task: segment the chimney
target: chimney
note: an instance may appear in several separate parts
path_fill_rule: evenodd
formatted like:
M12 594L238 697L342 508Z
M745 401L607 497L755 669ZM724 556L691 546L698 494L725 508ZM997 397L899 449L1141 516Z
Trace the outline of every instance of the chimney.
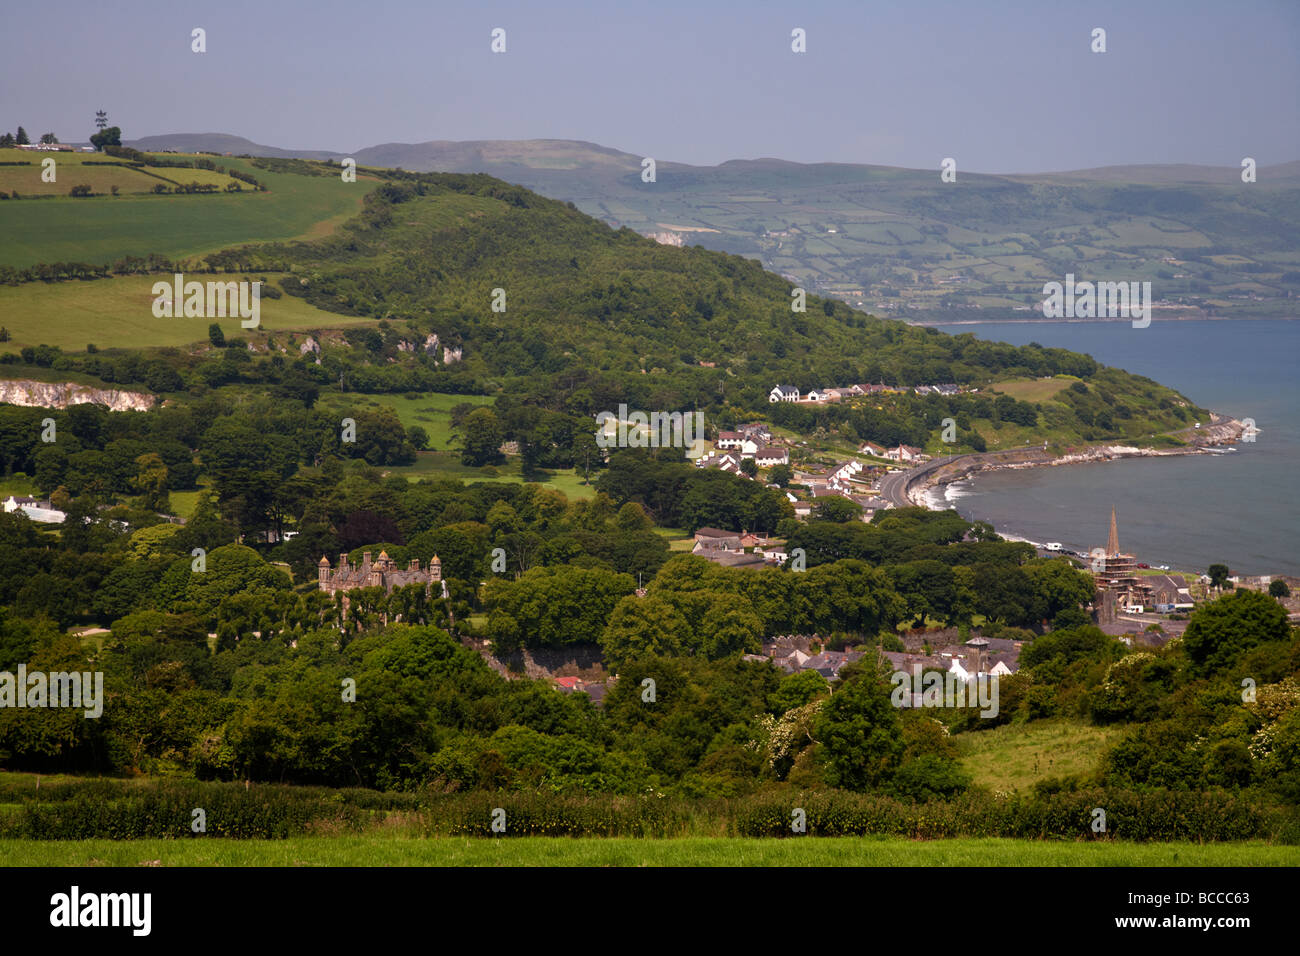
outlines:
M363 554L363 558L362 565L363 569L368 569L372 562L372 551L365 551Z
M339 556L339 567L341 571L345 571L349 568L348 561L348 556L347 552L341 552Z

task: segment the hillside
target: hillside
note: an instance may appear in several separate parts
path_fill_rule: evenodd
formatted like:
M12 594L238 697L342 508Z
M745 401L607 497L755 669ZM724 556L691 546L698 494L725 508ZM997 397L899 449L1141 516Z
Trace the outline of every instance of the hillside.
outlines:
M1260 167L1256 184L1242 184L1240 168L1181 165L1123 166L1039 174L989 175L958 170L956 183L942 184L937 171L854 164L799 164L776 159L733 160L713 167L689 166L658 156L656 183L641 182L641 156L575 140L397 143L364 148L350 154L360 163L413 170L486 173L563 201L611 224L667 239L745 255L811 289L864 308L917 320L1039 318L1043 284L1071 273L1106 280L1149 280L1162 317L1258 317L1292 315L1291 298L1300 292L1300 162ZM221 138L151 137L157 143L219 146Z
M802 434L822 429L844 437L934 445L943 417L958 419L958 447L1008 447L1008 442L1045 441L1062 444L1158 433L1183 427L1206 412L1171 390L1065 350L1008 346L872 318L832 300L809 299L806 312L792 311L791 284L751 260L699 248L662 245L626 229L614 230L570 206L486 176L362 171L384 185L340 183L334 166L301 161L253 160L276 194L308 186L334 198L364 197L362 214L328 235L307 242L246 244L173 262L137 263L130 272L214 272L265 278L266 323L247 340L261 354L286 350L276 331L348 330L326 342L321 366L300 362L300 373L327 389L340 381L359 392L427 391L505 396L508 406L532 406L563 417L565 435L579 418L615 408L699 409L724 422L763 412ZM148 277L126 274L90 281L47 281L73 273L55 272L2 293L15 307L3 351L20 352L26 366L57 361L35 346L137 348L191 345L189 353L167 353L178 374L146 373L145 384L279 383L284 374L271 357L253 359L246 368L208 361L208 319L155 318L149 308ZM923 398L903 395L833 408L769 407L766 394L777 381L812 387L881 381L901 385L952 382L987 391L994 383L1065 375L1081 381L1039 402L986 395ZM464 360L445 366L409 346L434 334ZM151 196L152 209L182 217L187 204L226 197ZM92 356L57 360L62 367L93 374L104 365ZM110 221L124 200L91 200ZM73 200L18 201L38 211ZM105 253L117 255L110 232L101 239ZM231 195L233 201L257 201L257 196ZM228 320L226 334L244 334Z

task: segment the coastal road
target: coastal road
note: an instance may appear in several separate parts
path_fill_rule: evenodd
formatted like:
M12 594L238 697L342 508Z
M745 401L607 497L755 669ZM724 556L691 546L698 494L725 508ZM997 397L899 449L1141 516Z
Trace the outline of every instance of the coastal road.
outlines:
M912 502L907 496L907 491L910 486L925 476L949 464L960 463L964 466L976 466L984 462L997 460L1006 455L1041 450L1042 445L1033 445L1020 448L1009 449L996 452L978 453L940 457L916 467L895 473L887 473L879 482L879 497L890 502L893 507L905 507L912 506Z

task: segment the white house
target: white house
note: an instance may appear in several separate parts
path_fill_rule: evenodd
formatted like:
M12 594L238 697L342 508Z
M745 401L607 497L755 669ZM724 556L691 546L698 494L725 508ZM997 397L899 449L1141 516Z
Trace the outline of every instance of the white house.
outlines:
M723 449L736 449L740 447L742 436L739 432L731 431L719 431L718 437L715 443L716 447Z
M788 464L789 457L787 448L776 446L761 446L755 453L756 464L760 467L769 467L781 464Z
M3 504L4 512L11 513L20 511L30 520L41 523L54 524L62 524L66 518L66 513L51 506L50 502L27 497L16 497L11 495Z
M873 457L885 457L886 450L884 447L869 441L863 443L857 451L861 454L869 455Z
M923 455L920 449L902 444L899 446L885 450L885 457L890 460L907 463L916 460Z
M799 391L797 387L792 385L778 385L774 386L769 395L769 403L783 402L795 402L799 401Z

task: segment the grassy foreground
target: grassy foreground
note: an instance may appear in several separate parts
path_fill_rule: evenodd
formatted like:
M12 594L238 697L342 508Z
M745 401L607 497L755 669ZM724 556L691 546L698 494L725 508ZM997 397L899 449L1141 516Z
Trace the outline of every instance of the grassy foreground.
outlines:
M1300 848L1256 842L1207 844L1179 843L1055 842L1001 839L960 839L935 841L865 838L800 838L778 839L695 837L672 839L599 838L559 838L477 839L446 837L422 838L389 835L292 838L276 841L204 839L176 840L0 841L0 866L732 866L1300 866Z

